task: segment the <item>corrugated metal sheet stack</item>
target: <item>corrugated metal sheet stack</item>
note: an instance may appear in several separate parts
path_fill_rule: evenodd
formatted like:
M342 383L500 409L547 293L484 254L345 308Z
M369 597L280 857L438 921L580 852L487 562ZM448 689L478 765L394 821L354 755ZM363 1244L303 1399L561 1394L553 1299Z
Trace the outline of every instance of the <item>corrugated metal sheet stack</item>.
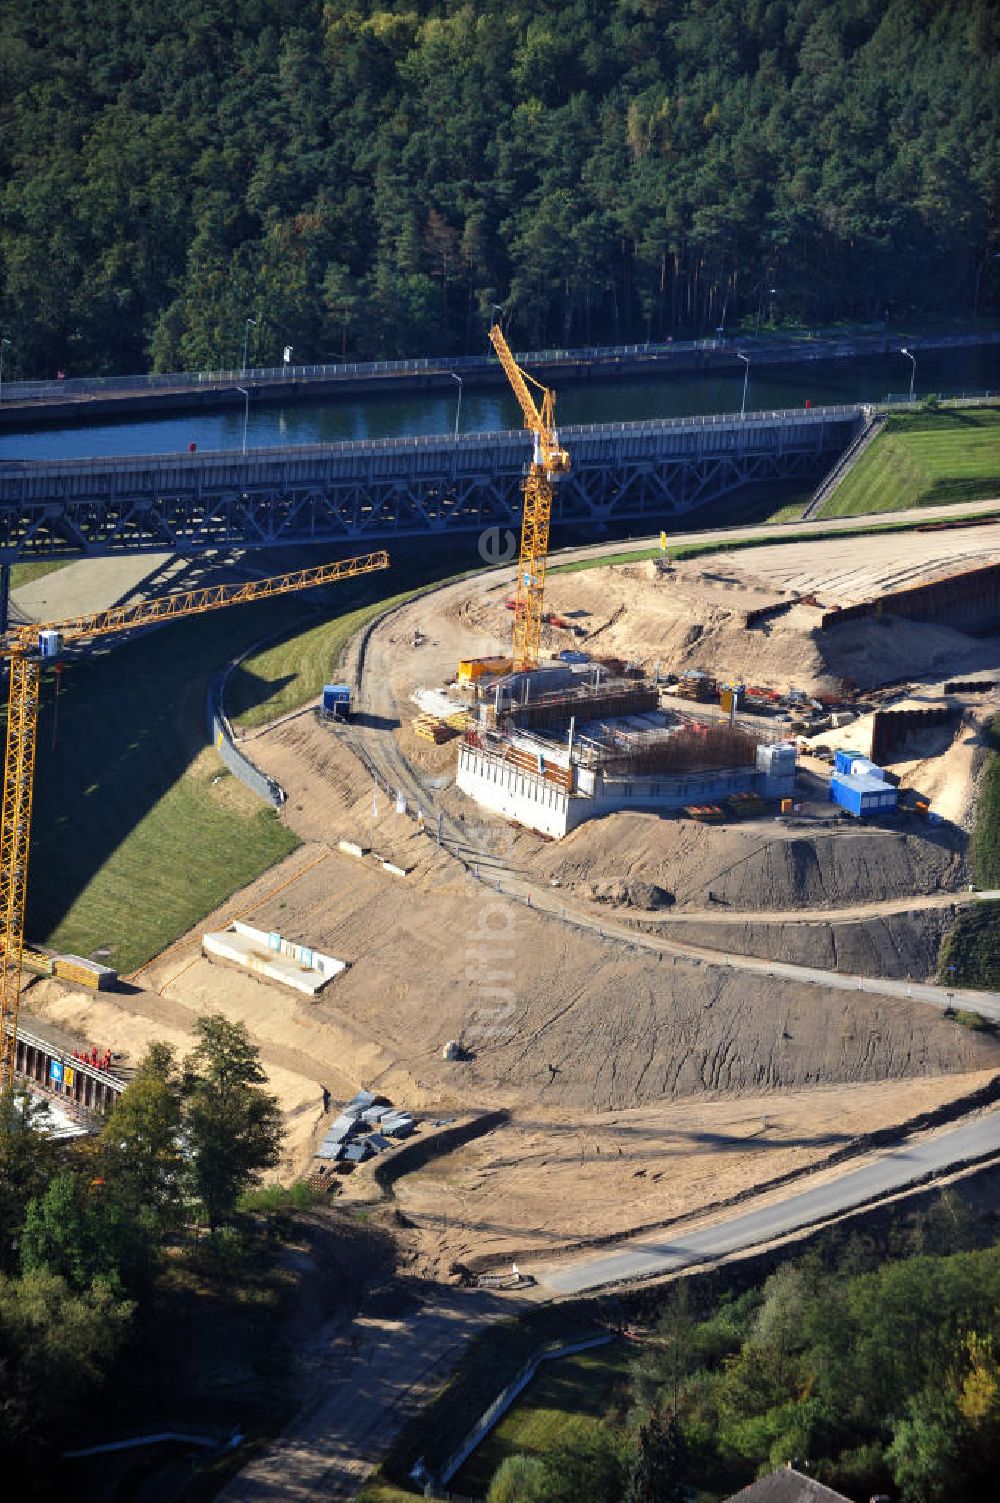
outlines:
M391 1139L406 1137L416 1125L411 1115L393 1107L384 1098L380 1100L373 1092L362 1089L342 1109L325 1134L314 1157L329 1163L358 1164L392 1146ZM379 1131L369 1130L377 1127Z

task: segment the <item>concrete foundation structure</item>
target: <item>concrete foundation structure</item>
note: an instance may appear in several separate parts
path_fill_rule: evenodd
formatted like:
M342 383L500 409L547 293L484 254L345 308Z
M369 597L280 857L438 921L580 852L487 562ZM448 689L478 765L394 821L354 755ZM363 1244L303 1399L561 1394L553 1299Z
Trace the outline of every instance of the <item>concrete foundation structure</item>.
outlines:
M74 1057L72 1052L35 1032L18 1027L15 1056L15 1075L20 1081L26 1082L73 1113L104 1115L113 1107L126 1086L125 1080L86 1061Z
M276 932L263 931L236 920L227 930L203 934L203 950L206 955L228 961L310 996L316 996L330 980L346 968L346 963L301 944L285 939Z
M609 775L587 767L575 767L572 791L541 775L517 766L499 755L466 742L459 749L456 786L487 810L557 840L585 821L627 809L669 813L691 805L716 802L739 793L755 793L773 801L794 793L796 761L794 747L760 747L758 765L680 774ZM785 755L760 758L762 753Z

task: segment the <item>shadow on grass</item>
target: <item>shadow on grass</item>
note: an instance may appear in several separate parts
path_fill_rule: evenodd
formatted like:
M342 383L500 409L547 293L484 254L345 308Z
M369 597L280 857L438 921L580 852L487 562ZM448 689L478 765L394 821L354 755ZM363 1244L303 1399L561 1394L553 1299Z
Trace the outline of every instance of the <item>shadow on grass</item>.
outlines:
M276 696L296 679L294 674L287 674L272 680L265 679L254 673L243 664L239 664L233 670L226 681L225 694L225 710L231 720L236 721L239 717Z
M58 692L51 676L42 683L27 931L38 939L51 933L99 874L109 887L103 914L99 903L87 948L111 942L119 964L115 940L152 905L186 911L201 892L221 900L243 881L254 860L240 860L239 835L246 830L247 816L235 814L195 785L182 785L184 775L207 745L205 709L211 674L267 624L294 619L292 602L270 601L231 612L175 622L118 647L67 661ZM181 784L169 813L160 805ZM231 883L225 891L227 876L224 867L231 862Z

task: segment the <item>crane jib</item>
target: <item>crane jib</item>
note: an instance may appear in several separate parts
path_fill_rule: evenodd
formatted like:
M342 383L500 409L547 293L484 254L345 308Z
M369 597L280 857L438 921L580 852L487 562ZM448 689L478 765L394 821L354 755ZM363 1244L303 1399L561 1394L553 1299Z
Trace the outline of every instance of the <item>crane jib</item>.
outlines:
M0 821L0 1090L12 1086L17 1054L17 1030L29 858L40 683L43 665L59 656L63 642L108 635L176 618L183 618L234 605L298 591L389 568L389 554L382 549L376 553L239 584L204 587L72 619L14 628L3 642L2 655L10 658L10 682Z

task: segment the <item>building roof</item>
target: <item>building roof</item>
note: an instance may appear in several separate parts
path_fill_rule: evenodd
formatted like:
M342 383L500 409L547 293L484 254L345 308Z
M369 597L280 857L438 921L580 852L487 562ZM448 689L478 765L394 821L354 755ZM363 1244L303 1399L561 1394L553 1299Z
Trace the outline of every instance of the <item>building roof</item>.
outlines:
M890 791L895 791L895 785L888 784L880 777L873 774L850 774L836 773L832 776L839 786L848 788L863 794L869 793L880 794Z
M753 1482L728 1499L724 1503L851 1503L844 1495L799 1472L789 1465Z

